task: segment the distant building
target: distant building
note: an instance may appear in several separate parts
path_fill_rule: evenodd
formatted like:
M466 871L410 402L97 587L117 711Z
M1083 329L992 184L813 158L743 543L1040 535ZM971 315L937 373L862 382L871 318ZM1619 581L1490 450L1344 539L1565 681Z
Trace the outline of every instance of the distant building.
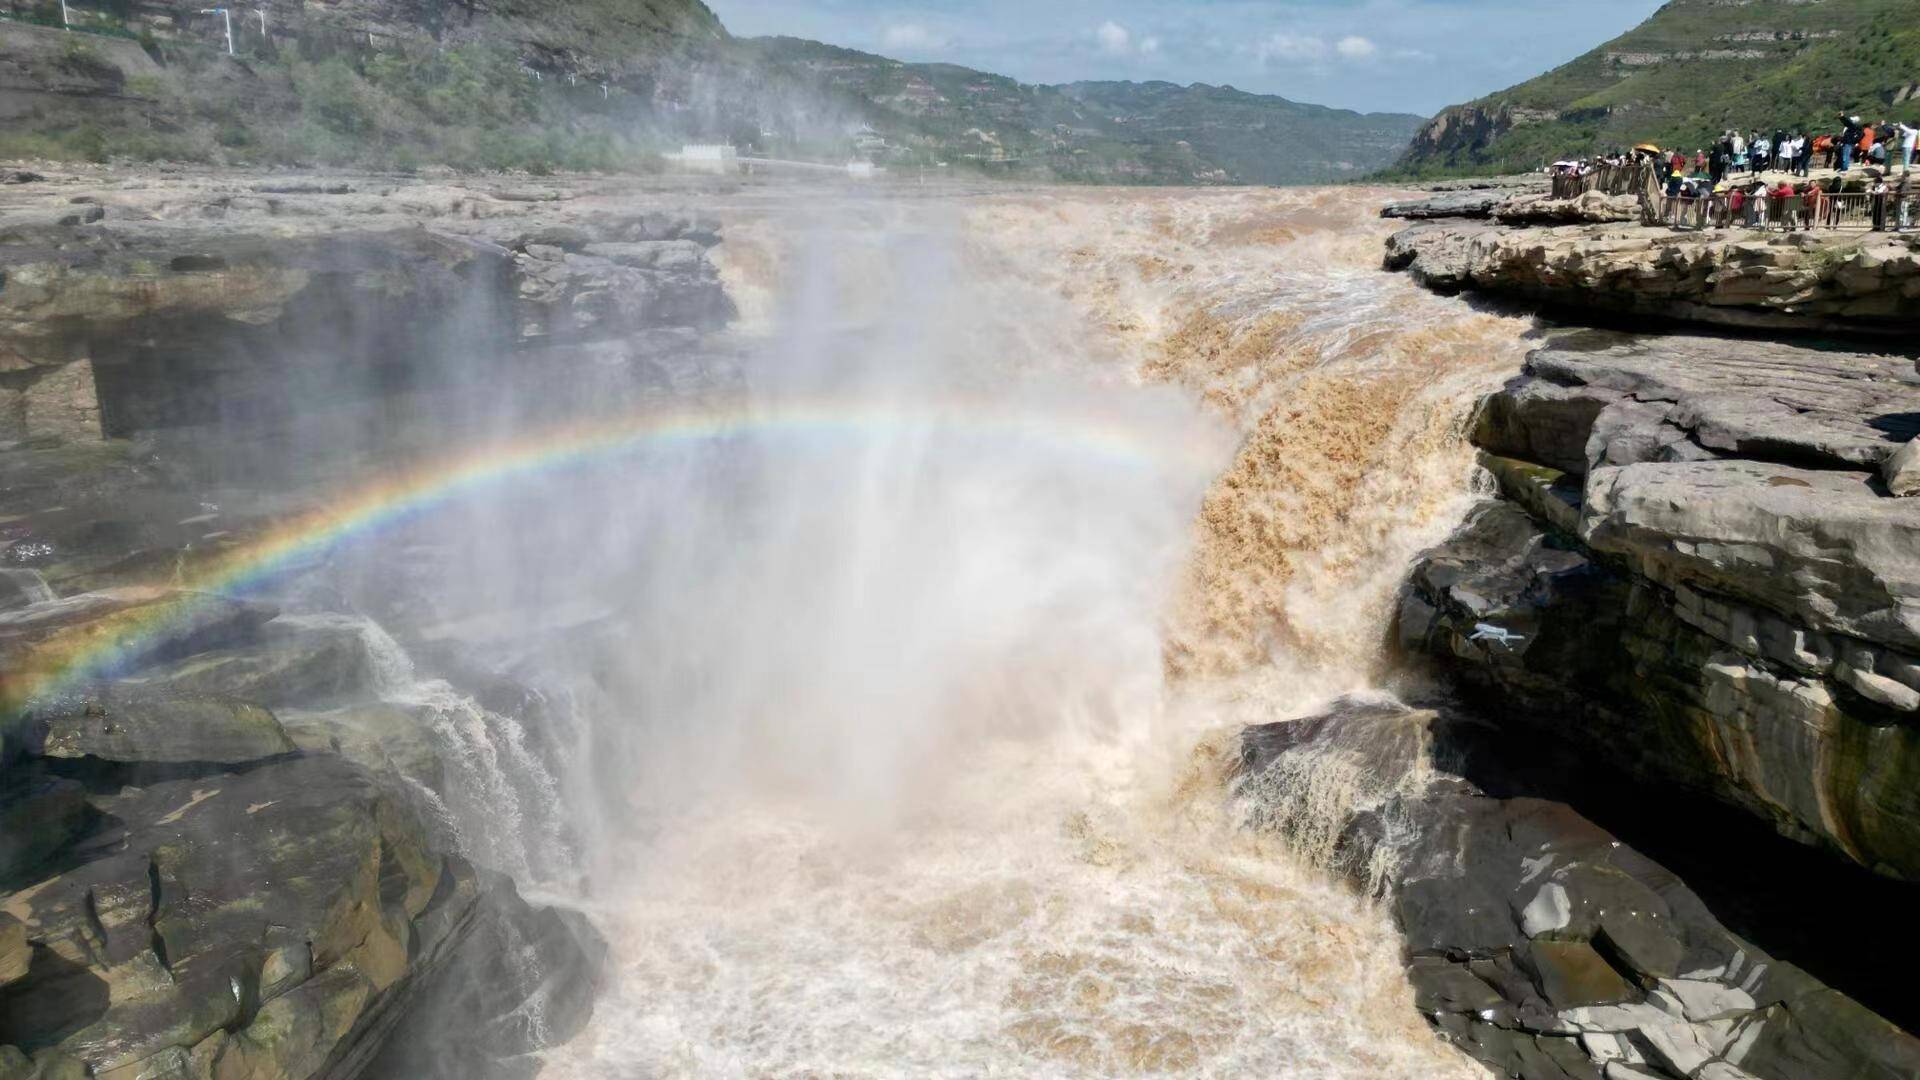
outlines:
M687 144L676 154L668 155L669 160L677 162L689 171L722 173L734 171L738 167L739 155L737 148L730 144Z

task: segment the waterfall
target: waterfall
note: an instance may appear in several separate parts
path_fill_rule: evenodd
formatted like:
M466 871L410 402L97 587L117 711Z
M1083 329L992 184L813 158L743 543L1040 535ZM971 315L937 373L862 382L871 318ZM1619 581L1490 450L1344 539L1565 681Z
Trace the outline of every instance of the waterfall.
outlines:
M1424 1028L1400 972L1398 939L1379 911L1323 872L1334 838L1313 831L1343 805L1386 801L1349 762L1328 760L1293 811L1297 842L1246 827L1227 797L1240 724L1274 721L1375 681L1392 597L1412 555L1450 529L1471 502L1472 456L1461 434L1470 402L1518 368L1526 324L1437 298L1378 270L1377 192L1006 193L945 206L861 200L728 227L756 256L722 272L753 294L751 392L772 408L791 397L881 399L952 421L834 430L813 441L751 436L699 453L655 456L575 492L604 511L566 562L620 555L620 620L550 656L587 687L566 790L596 790L594 820L576 826L596 872L581 898L613 941L618 971L587 1035L548 1056L552 1075L894 1072L1051 1076L1192 1073L1344 1077L1476 1075ZM1117 461L1076 446L969 432L972 413L1041 417L1040 429L1099 428L1136 452ZM483 532L540 530L524 506Z
M447 775L437 791L418 777L406 777L441 826L449 828L462 853L478 864L508 874L528 888L547 888L573 881L575 873L554 771L528 747L527 731L519 719L487 708L443 679L421 678L405 648L378 622L365 616L333 613L282 615L281 621L297 626L342 628L356 634L364 651L374 697L411 713L432 737L435 753Z

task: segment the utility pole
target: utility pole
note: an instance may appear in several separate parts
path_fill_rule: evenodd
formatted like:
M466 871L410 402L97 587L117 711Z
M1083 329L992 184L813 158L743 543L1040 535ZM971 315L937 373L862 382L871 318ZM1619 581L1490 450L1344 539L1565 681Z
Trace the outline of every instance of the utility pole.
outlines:
M235 55L231 15L230 10L224 7L210 9L202 9L200 13L207 14L216 14L222 16L224 20L226 43L229 56Z

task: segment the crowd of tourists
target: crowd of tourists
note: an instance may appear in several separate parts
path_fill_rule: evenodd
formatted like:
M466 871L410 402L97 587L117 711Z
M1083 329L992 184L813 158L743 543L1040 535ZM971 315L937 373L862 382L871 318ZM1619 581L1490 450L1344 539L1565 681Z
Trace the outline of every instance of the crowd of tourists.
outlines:
M1771 137L1759 130L1743 136L1739 131L1727 131L1711 150L1697 150L1691 162L1695 173L1705 173L1716 185L1727 176L1743 173L1756 174L1772 170L1808 177L1818 160L1823 168L1845 174L1857 163L1884 172L1897 163L1903 172L1910 171L1920 137L1920 128L1892 121L1866 122L1858 116L1840 116L1839 133L1816 135L1805 129L1793 132L1778 128ZM1684 172L1688 159L1676 152L1670 160L1671 171Z
M1876 232L1908 232L1920 216L1920 187L1913 184L1910 173L1904 173L1891 185L1885 176L1872 176L1863 192L1841 193L1839 181L1798 183L1786 176L1770 184L1765 178L1724 180L1716 184L1707 178L1687 178L1676 172L1668 178L1662 218L1673 225L1703 228L1745 227L1787 230L1866 226Z
M1692 154L1645 145L1582 162L1562 161L1548 169L1556 178L1556 193L1563 184L1582 191L1599 186L1616 195L1644 184L1645 170L1651 166L1665 200L1660 216L1671 224L1701 228L1745 226L1755 228L1870 228L1877 231L1909 231L1920 217L1920 183L1911 174L1920 129L1906 123L1863 121L1859 116L1840 116L1834 134L1779 130L1773 133L1728 131L1711 147ZM1814 168L1830 169L1834 176L1812 180ZM1850 177L1856 166L1866 166L1861 178Z

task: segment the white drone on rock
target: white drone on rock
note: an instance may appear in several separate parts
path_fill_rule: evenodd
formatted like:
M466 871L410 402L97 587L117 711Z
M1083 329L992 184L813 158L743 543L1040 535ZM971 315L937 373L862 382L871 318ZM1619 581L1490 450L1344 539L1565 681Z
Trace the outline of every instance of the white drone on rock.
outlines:
M1510 649L1520 642L1526 640L1524 636L1513 633L1501 627L1486 623L1479 623L1468 641L1481 642L1493 642Z

